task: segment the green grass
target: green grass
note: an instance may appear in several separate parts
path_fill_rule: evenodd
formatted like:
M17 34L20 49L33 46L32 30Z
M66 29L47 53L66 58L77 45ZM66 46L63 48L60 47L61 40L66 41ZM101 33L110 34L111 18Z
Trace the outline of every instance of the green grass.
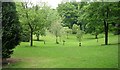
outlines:
M29 42L23 42L18 46L14 49L14 53L11 58L18 59L20 60L15 62L7 66L7 67L14 68L117 68L118 66L118 44L116 44L118 41L118 36L116 35L117 36L110 34L109 37L109 43L113 45L102 45L100 44L104 44L104 36L102 33L99 37L99 41L97 43L95 38L94 40L94 36L88 34L84 36L81 47L78 46L78 41L77 41L75 36L74 35L70 35L68 40L67 38L66 41L65 46L64 44L63 46L61 41L60 44L55 44L55 37L52 35L50 34L45 37L41 37L42 40L43 38L46 42L46 44L45 44L42 42L38 41L34 41L34 46L32 47L29 46Z

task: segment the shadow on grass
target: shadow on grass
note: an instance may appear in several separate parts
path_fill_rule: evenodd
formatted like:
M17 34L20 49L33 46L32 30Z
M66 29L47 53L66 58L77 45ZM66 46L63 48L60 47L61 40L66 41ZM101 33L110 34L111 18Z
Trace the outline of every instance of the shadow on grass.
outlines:
M91 37L87 38L83 38L86 39L91 39L89 40L93 39L97 39L94 37ZM105 37L101 36L99 37L98 38L98 39L103 38Z
M44 40L38 40L34 39L34 41L46 41Z
M107 44L110 45L119 45L120 43L109 43L111 44ZM107 46L105 44L101 44L101 46Z
M39 46L33 45L34 46L27 45L23 47L33 47L31 48L36 47L41 47L43 46Z

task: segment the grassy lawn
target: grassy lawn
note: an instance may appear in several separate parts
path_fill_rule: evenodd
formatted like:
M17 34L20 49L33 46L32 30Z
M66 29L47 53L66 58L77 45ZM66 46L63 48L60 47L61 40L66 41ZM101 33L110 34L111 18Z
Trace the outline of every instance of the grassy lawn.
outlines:
M108 45L106 46L100 44L104 44L104 36L102 33L99 37L98 41L97 43L95 38L94 40L94 36L88 34L84 36L81 47L78 46L78 41L77 41L75 36L74 35L70 35L68 40L67 38L64 46L61 41L60 44L55 44L55 37L52 35L50 34L45 37L41 37L42 40L43 38L46 42L46 44L40 41L34 41L34 46L32 47L29 46L29 42L23 42L18 46L14 49L14 55L13 53L12 57L15 61L7 66L7 67L14 68L117 68L118 66L118 44L115 43L118 43L118 36L116 35L117 36L110 34L109 37L109 43L112 45Z

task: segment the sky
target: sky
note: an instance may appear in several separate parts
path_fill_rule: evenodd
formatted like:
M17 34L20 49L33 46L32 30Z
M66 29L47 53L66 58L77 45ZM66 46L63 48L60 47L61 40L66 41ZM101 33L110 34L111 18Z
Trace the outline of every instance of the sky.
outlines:
M29 0L33 3L36 4L42 1L42 2L46 2L47 4L53 8L55 8L59 5L57 4L60 4L62 0ZM79 1L81 0L77 0L75 1Z
M42 0L48 3L52 8L56 8L58 5L59 4L60 4L62 0Z
M56 8L58 5L59 4L60 4L62 0L41 0L47 2L52 8ZM75 1L79 1L81 0L77 0Z

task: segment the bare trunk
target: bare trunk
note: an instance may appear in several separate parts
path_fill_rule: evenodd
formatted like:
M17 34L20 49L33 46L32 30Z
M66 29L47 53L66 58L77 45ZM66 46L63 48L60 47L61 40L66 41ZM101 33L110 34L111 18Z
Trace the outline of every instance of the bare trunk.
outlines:
M59 43L56 35L56 44L60 44Z
M33 46L33 29L30 23L28 23L29 26L31 30L30 39L32 40L30 42L30 46Z
M68 32L67 34L67 40L68 38Z
M95 38L96 39L98 39L98 35L96 33Z
M55 34L56 34L56 44L59 44L58 40L57 37L58 39L57 30Z
M30 46L33 46L33 30L31 28L31 37Z
M105 12L104 12L103 16L107 18L104 18L104 25L105 37L105 45L108 45L108 21L107 20L109 16L109 7L107 5L106 10L107 8L106 12ZM106 13L106 15L104 14Z
M104 22L104 26L105 32L105 45L108 45L108 24L105 20Z

